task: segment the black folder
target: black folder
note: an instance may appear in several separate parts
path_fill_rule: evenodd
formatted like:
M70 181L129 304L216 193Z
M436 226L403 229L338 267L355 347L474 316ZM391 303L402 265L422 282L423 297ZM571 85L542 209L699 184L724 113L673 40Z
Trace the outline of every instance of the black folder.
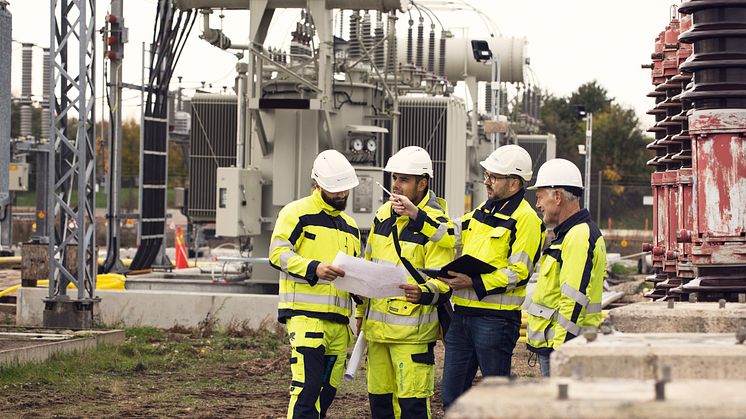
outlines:
M433 278L441 277L446 278L453 278L453 276L447 274L448 271L458 272L466 275L471 276L493 272L497 268L470 255L463 255L439 269L420 269L420 271Z

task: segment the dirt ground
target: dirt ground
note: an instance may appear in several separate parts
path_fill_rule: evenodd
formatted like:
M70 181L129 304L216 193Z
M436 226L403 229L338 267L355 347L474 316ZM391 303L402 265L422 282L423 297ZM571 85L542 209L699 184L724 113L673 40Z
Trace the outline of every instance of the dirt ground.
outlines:
M59 358L29 371L0 370L0 386L4 395L0 400L0 411L3 417L134 417L165 417L220 418L232 417L275 418L284 417L288 400L289 368L289 349L278 337L275 348L260 348L252 342L252 338L232 340L233 344L219 343L220 338L197 338L170 332L163 340L155 339L151 345L165 350L156 352L158 356L165 357L180 350L189 355L164 365L151 366L144 350L134 363L127 359L105 360L102 355L85 353L68 359ZM355 418L370 417L364 371L360 371L354 382L343 382L328 414L328 418ZM518 346L514 360L514 374L521 376L530 376L539 374L538 366L528 367L525 347ZM433 417L444 417L439 393L443 348L439 343L437 350L436 393L432 401ZM116 351L126 354L133 350L126 344ZM203 355L204 348L211 352L210 356ZM87 368L77 362L89 363Z
M173 417L206 418L249 417L256 419L285 417L288 399L289 373L289 349L281 330L242 333L238 335L219 336L208 333L183 330L157 331L158 336L140 336L138 330L128 330L127 342L122 346L55 358L43 364L12 369L0 369L0 417L34 418L39 417L133 417ZM343 382L328 414L328 418L355 418L370 417L364 371L359 371L354 382ZM538 364L529 365L529 353L520 342L514 351L513 374L519 377L531 377L540 375ZM443 359L443 346L439 341L436 350L436 386L432 404L433 416L440 419L444 416L440 399L440 387ZM0 271L0 290L20 282L18 271ZM633 295L638 293L640 282L627 285ZM15 324L11 317L0 321L6 324Z

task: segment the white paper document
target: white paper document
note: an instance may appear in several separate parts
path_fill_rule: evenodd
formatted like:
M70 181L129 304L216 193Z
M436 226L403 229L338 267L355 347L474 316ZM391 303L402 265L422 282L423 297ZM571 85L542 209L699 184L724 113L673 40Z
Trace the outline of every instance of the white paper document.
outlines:
M333 263L345 272L345 276L334 280L335 288L361 296L372 298L384 298L404 295L404 290L400 289L399 285L406 284L407 271L402 265L385 265L375 263L339 252Z

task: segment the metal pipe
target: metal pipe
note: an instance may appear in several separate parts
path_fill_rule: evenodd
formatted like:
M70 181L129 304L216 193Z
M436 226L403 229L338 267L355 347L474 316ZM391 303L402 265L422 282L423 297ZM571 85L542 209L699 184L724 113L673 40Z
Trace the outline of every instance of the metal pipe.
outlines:
M146 82L145 81L145 52L146 43L142 41L141 48L141 86L143 87L140 91L140 107L141 111L140 120L139 155L144 156L144 132L145 118L144 120L145 112L145 97L144 95ZM137 246L141 246L142 228L142 222L137 223ZM141 187L138 202L138 214L142 214L143 209L142 194L142 189ZM139 171L138 179L141 184L143 178L143 164L139 164Z
M246 126L247 109L246 102L246 95L248 64L244 62L240 62L235 66L238 73L237 80L237 143L236 166L237 168L242 169L246 167L245 160Z
M583 199L584 197L584 208L588 209L590 204L590 184L592 141L593 114L589 112L587 116L586 137L586 145L585 168L585 181Z
M103 268L106 273L110 272L121 273L127 270L121 262L119 257L121 232L120 199L121 195L122 135L122 88L121 84L122 74L122 55L114 57L103 57L109 59L110 67L108 85L110 114L109 129L109 159L107 217L108 236L107 245L107 256ZM107 23L108 36L116 40L122 47L120 51L123 55L124 36L125 30L123 23L123 0L111 0L111 16L120 22L119 33L114 33L111 25Z
M203 18L203 25L201 38L212 45L225 50L226 49L232 48L232 44L231 39L224 34L222 30L218 29L214 29L210 27L210 14L212 14L212 10L201 10L200 12Z

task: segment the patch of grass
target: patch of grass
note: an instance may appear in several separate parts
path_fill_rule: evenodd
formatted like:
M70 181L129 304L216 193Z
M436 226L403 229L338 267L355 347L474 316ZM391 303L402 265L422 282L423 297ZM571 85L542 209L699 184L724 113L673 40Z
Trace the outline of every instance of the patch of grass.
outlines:
M208 337L196 337L188 335L171 334L159 329L146 327L125 329L126 342L117 346L102 345L93 350L81 353L55 355L47 361L0 369L0 386L51 385L72 391L91 391L86 383L90 381L91 377L103 373L111 377L130 378L152 371L176 371L185 370L192 371L198 369L198 365L231 362L238 362L252 355L245 349L254 349L254 356L258 355L262 358L276 357L278 348L283 342L282 337L270 330L256 331L252 338L237 338L218 333Z
M637 272L637 266L629 264L618 263L614 263L611 267L612 274L618 277L621 276L636 274Z

